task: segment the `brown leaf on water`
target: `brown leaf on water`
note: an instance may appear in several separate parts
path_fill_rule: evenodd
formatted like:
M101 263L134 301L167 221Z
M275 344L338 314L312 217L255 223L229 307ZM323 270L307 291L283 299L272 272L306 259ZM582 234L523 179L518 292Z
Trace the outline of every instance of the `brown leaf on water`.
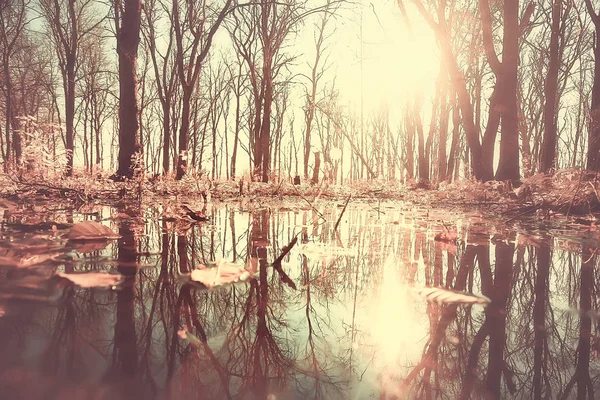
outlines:
M88 240L106 240L117 239L121 237L109 228L97 222L91 221L84 221L73 226L69 232L68 238L73 241Z
M112 274L105 272L70 273L65 273L59 272L55 275L66 279L78 286L84 288L112 287L121 283L123 279L122 275L118 274Z
M476 304L487 305L492 301L488 297L481 295L477 295L462 293L440 288L424 287L426 288L415 288L413 289L416 293L430 302L434 302L441 304Z

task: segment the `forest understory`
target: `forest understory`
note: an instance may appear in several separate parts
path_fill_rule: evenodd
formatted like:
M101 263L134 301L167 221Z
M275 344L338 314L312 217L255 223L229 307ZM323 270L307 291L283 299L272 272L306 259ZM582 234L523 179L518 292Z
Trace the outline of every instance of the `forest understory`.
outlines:
M438 183L409 181L405 184L397 181L375 180L352 181L342 184L333 184L324 179L317 184L309 183L294 184L289 180L274 180L268 183L251 181L246 178L238 180L212 180L202 176L187 176L182 180L160 176L137 178L120 182L100 175L93 179L88 175L76 175L51 182L22 176L19 180L5 173L0 176L0 208L11 208L11 204L36 204L50 202L58 202L78 207L92 203L140 208L169 204L166 208L179 209L186 215L187 204L198 210L209 201L222 202L242 201L250 208L259 208L266 205L281 206L289 205L311 207L320 201L338 202L341 208L346 203L355 201L371 203L386 201L399 202L417 207L479 213L491 216L502 216L511 220L529 217L544 219L555 217L585 217L591 225L600 214L600 176L594 171L578 169L557 170L553 175L540 173L523 179L517 185L507 181L489 181L485 183L474 180L461 180L451 183L444 182Z

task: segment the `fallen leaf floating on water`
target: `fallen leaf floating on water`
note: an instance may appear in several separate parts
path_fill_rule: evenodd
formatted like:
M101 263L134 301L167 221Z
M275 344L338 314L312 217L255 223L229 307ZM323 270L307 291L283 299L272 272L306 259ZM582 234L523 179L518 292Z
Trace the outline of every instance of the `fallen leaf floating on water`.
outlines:
M481 295L476 295L457 292L440 288L432 288L426 287L424 288L415 288L413 289L416 293L430 302L436 302L439 304L449 304L453 303L466 304L476 304L487 305L492 301L488 297Z
M29 267L43 263L47 261L54 260L59 256L63 254L62 252L52 252L54 253L39 254L35 254L27 256L21 257L4 256L0 256L0 266L14 267L21 268L25 268Z
M58 272L56 275L70 281L79 287L86 288L113 287L121 283L123 279L122 275L118 274L112 274L105 272L72 273L66 273Z
M117 239L121 237L109 228L99 223L92 221L84 221L73 226L69 232L68 238L73 241L84 240L106 240Z
M192 281L201 283L207 287L210 288L240 281L245 281L253 277L251 272L236 264L226 261L217 261L216 267L208 268L203 265L201 265L196 269L192 271L190 276Z

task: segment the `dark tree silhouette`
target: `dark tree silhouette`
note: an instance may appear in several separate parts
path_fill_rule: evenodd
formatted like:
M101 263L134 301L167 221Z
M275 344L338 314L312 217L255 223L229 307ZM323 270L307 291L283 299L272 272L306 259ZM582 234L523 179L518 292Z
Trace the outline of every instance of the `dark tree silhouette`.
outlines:
M119 146L117 178L133 178L135 166L133 158L134 154L142 151L140 140L139 123L139 111L137 91L137 56L140 39L141 14L142 8L141 0L115 0L114 8L119 72L119 87L120 91L119 104Z

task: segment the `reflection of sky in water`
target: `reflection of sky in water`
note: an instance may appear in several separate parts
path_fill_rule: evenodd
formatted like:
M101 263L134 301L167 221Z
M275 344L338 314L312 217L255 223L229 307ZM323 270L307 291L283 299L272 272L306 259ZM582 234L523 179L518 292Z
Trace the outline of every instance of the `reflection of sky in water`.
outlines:
M462 219L454 213L410 210L394 204L371 205L356 203L347 208L337 234L332 229L342 208L334 204L307 206L249 212L249 204L215 204L206 210L212 222L193 226L177 221L168 222L158 219L166 208L148 210L141 218L146 224L136 231L140 262L149 266L139 269L132 292L132 315L123 314L127 288L117 292L79 289L58 308L10 301L8 314L0 319L0 389L8 390L7 377L26 371L37 379L32 386L63 388L81 385L87 388L109 388L115 399L125 397L122 357L114 348L121 341L133 347L133 378L137 392L151 397L166 390L174 399L202 391L216 398L227 398L224 383L233 397L260 398L265 392L280 398L389 398L393 395L419 397L429 378L436 386L434 398L458 396L463 386L463 375L477 334L489 317L480 306L466 307L429 303L410 288L437 285L482 294L486 278L478 265L488 251L493 291L502 286L494 259L499 245L484 241L493 234L505 234L509 241L520 242L514 234L492 230L480 218ZM553 253L546 292L547 299L542 322L554 373L547 381L556 393L569 378L578 341L579 317L563 310L579 304L580 255L556 249ZM525 396L530 391L536 338L533 317L536 299L537 247L515 246L505 321L506 342L504 355L511 370L522 379L516 393ZM299 240L281 266L299 290L291 290L271 267L261 270L259 261L252 263L259 273L259 282L221 287L212 291L187 290L175 277L185 252L192 267L218 259L246 261L256 245L267 246L267 260L273 261L296 234ZM117 271L118 242L92 255L72 253L74 271ZM192 329L197 336L199 326L208 342L197 349L177 336L178 329ZM459 247L432 240L443 227L458 227ZM489 338L482 343L476 366L483 381L490 358ZM119 224L107 218L114 214L110 208L96 208L104 224L119 232ZM475 385L472 398L482 397L487 389ZM474 229L480 232L469 249L463 245L472 235ZM5 286L18 275L2 273ZM257 300L266 295L269 300L264 309ZM485 289L494 302L499 296ZM401 385L406 377L411 377L407 388ZM83 217L76 213L71 220L78 222ZM18 274L35 273L35 268ZM495 314L495 324L503 321ZM590 361L593 372L597 361Z

